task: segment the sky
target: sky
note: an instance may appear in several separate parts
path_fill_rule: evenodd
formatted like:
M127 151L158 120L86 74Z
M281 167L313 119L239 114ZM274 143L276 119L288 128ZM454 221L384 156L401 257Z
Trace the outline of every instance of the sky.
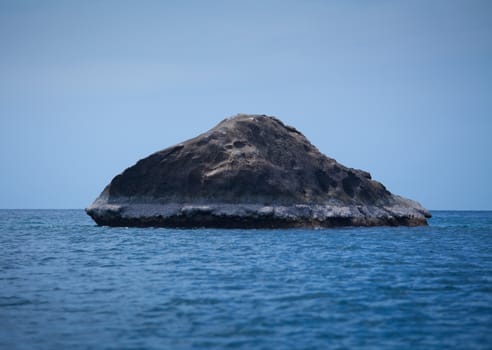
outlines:
M83 208L89 205L113 177L143 157L206 131L226 117L241 113L274 115L298 129L325 154L348 166L366 170L392 192L418 201L429 209L492 210L492 1L461 0L429 1L313 1L44 1L0 0L0 208Z

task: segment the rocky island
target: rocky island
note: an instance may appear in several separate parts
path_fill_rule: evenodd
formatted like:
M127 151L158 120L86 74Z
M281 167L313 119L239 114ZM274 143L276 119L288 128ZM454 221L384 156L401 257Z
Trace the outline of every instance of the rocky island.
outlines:
M115 177L86 211L98 225L115 226L165 227L268 228L400 225L414 226L427 224L426 218L431 217L430 213L417 202L392 194L379 182L373 180L368 172L343 166L333 159L324 155L296 129L271 116L241 114L224 120L210 130L192 139L152 154L136 163Z

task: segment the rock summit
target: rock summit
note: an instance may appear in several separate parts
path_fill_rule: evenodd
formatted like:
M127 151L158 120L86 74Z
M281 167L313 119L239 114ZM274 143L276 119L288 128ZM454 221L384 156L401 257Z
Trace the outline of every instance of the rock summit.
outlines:
M165 227L269 228L401 225L414 226L427 224L430 213L417 202L392 194L379 182L373 180L368 172L346 167L323 154L296 129L271 116L241 114L224 120L210 130L192 139L152 154L136 163L115 177L86 211L99 225L116 226Z

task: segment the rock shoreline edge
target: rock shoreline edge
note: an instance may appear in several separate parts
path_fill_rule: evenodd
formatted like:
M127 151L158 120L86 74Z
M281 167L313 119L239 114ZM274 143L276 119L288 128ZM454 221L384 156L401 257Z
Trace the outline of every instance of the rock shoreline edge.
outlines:
M120 227L170 227L193 228L251 228L255 229L268 228L325 228L355 226L425 226L430 215L425 209L416 207L411 210L404 206L379 207L312 205L303 204L286 206L278 205L216 204L203 205L195 204L107 204L88 207L86 211L98 225Z

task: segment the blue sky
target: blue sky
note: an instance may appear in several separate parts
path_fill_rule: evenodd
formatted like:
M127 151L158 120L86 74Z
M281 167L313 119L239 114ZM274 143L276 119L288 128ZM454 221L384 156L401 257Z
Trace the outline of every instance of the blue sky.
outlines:
M92 202L111 178L146 155L189 138L212 127L225 117L240 113L254 113L274 115L303 132L321 151L346 165L367 170L393 192L417 200L429 209L492 209L492 9L491 1L54 1L10 1L0 0L0 208L83 208Z

